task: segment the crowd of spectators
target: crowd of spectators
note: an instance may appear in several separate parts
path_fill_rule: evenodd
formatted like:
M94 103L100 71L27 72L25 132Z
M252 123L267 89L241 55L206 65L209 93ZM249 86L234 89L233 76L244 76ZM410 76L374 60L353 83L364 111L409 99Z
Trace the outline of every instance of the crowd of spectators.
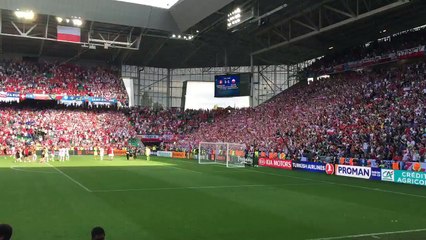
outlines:
M127 95L123 83L118 76L118 71L112 68L104 68L100 67L88 68L71 64L61 64L39 63L20 61L2 61L0 64L0 91L7 92L18 92L21 94L52 94L72 96L84 96L103 97L109 99L114 98L123 103L127 101Z
M283 153L289 158L297 158L303 156L310 158L317 158L321 156L350 157L376 159L424 161L426 154L426 107L426 62L422 60L411 64L383 66L361 72L350 72L337 75L307 84L299 84L289 89L267 102L255 108L207 110L189 110L183 111L178 109L156 110L145 108L130 108L127 112L102 109L83 110L63 107L42 109L27 107L8 107L4 105L0 108L0 146L17 146L31 142L44 146L53 146L67 144L88 149L102 145L112 145L115 149L127 146L128 140L137 135L179 135L182 139L170 146L188 150L196 148L200 141L242 143L256 148L261 151Z
M0 146L10 149L13 147L18 148L28 145L51 147L56 147L65 146L75 148L90 149L101 146L109 146L117 149L121 149L128 146L128 141L136 136L134 129L129 122L126 114L120 111L101 109L90 110L78 109L64 107L43 109L39 108L9 106L2 104L0 108Z
M139 135L170 135L179 136L180 141L167 145L168 148L191 150L197 147L200 141L241 143L265 152L281 152L291 159L303 157L314 159L323 156L364 158L373 159L424 161L426 157L426 61L422 59L415 62L384 65L362 71L336 74L327 79L316 80L308 84L298 84L280 94L269 101L255 108L207 110L153 109L137 107L121 111L112 111L101 109L93 109L89 111L81 109L55 108L41 109L26 107L0 107L0 145L13 146L31 142L41 145L53 146L63 144L89 148L99 145L112 145L116 148L125 147L129 139ZM60 94L116 98L121 101L128 100L123 84L116 71L102 68L85 68L75 65L61 65L5 61L0 63L0 91L26 93ZM426 32L423 28L339 53L335 53L318 61L311 66L310 70L418 46L424 39Z
M338 50L329 54L328 54L319 60L317 60L307 69L309 73L320 71L333 66L359 60L366 58L370 58L396 52L396 51L408 49L420 46L426 44L426 28L424 27L403 32L399 34L393 34L389 36L386 31L382 31L383 37L377 40L369 42L365 44L353 47L348 49Z
M270 101L255 108L237 109L221 120L210 123L201 123L199 128L175 145L189 150L195 148L199 141L244 143L248 146L253 146L261 151L272 152L281 152L291 159L299 158L303 156L312 159L322 156L349 157L375 159L425 161L426 153L426 107L426 63L423 61L406 65L393 65L363 72L342 74L333 76L329 79L315 81L308 85L300 84L284 92Z
M182 135L193 132L194 130L198 129L201 123L219 121L228 114L228 109L206 110L187 110L183 111L178 108L170 109L166 110L162 109L153 110L149 108L134 107L130 111L130 119L135 128L137 133L141 135Z

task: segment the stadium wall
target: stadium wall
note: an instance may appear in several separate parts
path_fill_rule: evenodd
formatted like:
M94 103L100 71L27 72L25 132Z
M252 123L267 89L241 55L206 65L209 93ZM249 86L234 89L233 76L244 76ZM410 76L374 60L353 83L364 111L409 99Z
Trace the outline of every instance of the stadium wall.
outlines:
M38 58L39 62L59 63L69 63L83 66L88 68L95 67L102 67L106 68L111 67L111 64L109 64L104 61L99 61L87 59L70 59L55 57L44 56L39 58L38 56L33 56ZM32 57L30 54L28 57Z
M22 61L27 59L27 60L31 58L37 62L44 63L44 62L55 63L69 63L83 66L88 67L111 67L112 65L107 63L104 61L99 61L87 59L70 59L59 57L53 57L45 56L39 57L38 55L26 54L12 53L8 52L4 53L4 52L0 54L0 60L15 61Z
M229 73L244 73L251 72L251 66L229 67L189 68L171 69L149 67L143 67L123 65L121 72L123 78L130 78L134 79L134 104L139 106L152 107L161 106L165 108L180 108L182 105L182 95L183 83L186 81L202 81L210 82L214 81L214 76ZM254 66L253 78L254 86L253 91L252 106L256 106L261 104L288 88L298 83L298 72L304 68L309 63L306 62L293 65L278 65Z
M2 61L6 60L13 61L22 61L23 56L21 54L7 53L1 53L0 56L0 60Z
M15 61L21 61L31 59L37 62L44 63L44 62L53 63L69 63L79 65L90 68L91 67L103 67L107 68L113 66L117 66L117 70L121 70L119 65L112 65L108 63L105 61L89 59L84 59L78 58L72 59L61 57L44 56L40 57L37 55L29 54L25 54L9 52L4 52L0 54L0 60Z

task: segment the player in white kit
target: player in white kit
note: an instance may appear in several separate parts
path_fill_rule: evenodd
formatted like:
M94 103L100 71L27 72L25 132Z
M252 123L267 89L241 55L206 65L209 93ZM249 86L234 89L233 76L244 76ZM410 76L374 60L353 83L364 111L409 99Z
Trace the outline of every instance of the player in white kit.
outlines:
M105 148L101 147L100 146L99 151L100 160L103 161L104 155L104 149Z
M59 150L59 161L62 162L65 160L65 150L62 146Z
M64 151L65 160L68 161L70 160L69 149L69 147L68 147L64 148L65 153Z

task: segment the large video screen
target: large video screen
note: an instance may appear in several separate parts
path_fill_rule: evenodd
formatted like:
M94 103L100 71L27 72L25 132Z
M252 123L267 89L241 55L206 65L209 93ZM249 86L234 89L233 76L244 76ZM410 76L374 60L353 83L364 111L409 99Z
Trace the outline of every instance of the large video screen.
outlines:
M215 97L229 97L246 96L250 96L250 74L246 73L239 74L221 75L215 76Z
M184 109L214 109L218 107L223 108L231 107L232 108L242 108L250 106L250 100L249 96L223 98L214 98L214 88L215 82L187 81L183 83L186 85L185 92L181 95L184 96L183 101L182 100Z

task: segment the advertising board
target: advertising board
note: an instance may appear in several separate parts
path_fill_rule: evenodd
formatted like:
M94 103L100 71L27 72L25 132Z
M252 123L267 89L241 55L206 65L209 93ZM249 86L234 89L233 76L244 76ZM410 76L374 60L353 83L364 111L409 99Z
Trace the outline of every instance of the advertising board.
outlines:
M286 169L287 170L292 170L292 161L290 160L271 159L265 158L259 158L259 166L274 168Z
M336 164L335 167L335 174L339 176L351 177L355 178L370 179L372 170L371 169L370 167L354 166L340 165Z
M186 158L186 153L184 152L172 152L172 157L175 158Z
M326 164L318 162L292 162L292 168L295 170L299 170L311 172L317 172L324 173L326 170Z
M394 182L399 183L409 184L416 185L426 186L426 173L424 172L417 172L401 170L394 170Z
M157 151L157 156L162 157L170 157L171 159L172 155L172 152L166 151Z

